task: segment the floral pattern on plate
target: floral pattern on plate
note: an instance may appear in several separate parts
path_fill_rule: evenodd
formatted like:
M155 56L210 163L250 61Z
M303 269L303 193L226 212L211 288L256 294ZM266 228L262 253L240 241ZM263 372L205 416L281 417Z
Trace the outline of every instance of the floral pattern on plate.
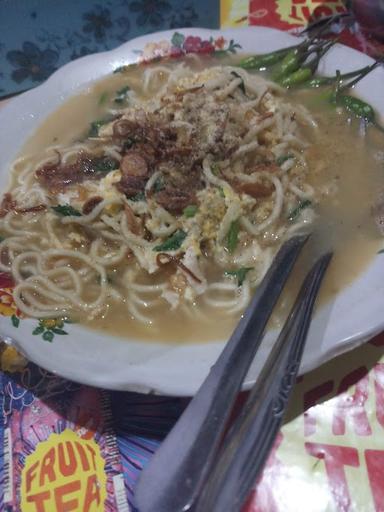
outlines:
M232 39L228 41L222 36L215 38L203 39L198 36L190 35L186 36L179 32L175 32L170 40L161 40L157 42L151 42L146 44L143 49L135 51L140 55L140 60L147 62L157 58L166 57L180 57L190 53L224 55L237 53L235 52L242 47Z
M25 316L18 308L13 297L13 291L14 283L12 277L7 272L0 272L0 315L9 317L14 328L19 328L20 322ZM64 328L66 323L67 324L73 323L67 319L39 319L36 327L32 331L32 336L40 335L44 341L52 342L56 334L57 335L66 335L69 333Z

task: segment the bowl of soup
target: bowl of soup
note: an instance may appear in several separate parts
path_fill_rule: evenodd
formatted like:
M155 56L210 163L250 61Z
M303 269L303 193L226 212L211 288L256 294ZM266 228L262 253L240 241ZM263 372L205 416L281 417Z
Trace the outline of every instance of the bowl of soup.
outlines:
M332 249L336 253L325 281L303 361L303 372L382 329L382 258L379 253L384 243L371 215L383 187L383 134L373 127L365 127L323 98L319 90L283 89L272 81L267 72L253 72L237 66L244 55L269 51L297 42L295 37L270 29L252 28L227 31L192 29L147 36L129 42L114 51L86 57L65 66L41 86L17 98L0 113L0 123L8 128L1 143L0 178L2 193L0 212L0 269L6 281L2 292L10 307L0 319L3 334L12 338L19 349L35 362L70 379L105 387L176 394L193 394L216 359L282 243L296 233L311 232L311 238L270 323L263 346L250 371L246 384L252 383L267 354L297 290L301 278L319 253ZM371 61L367 56L338 45L323 59L321 72L350 71ZM380 87L384 73L378 68L357 87L356 94L369 94L369 100L380 113L384 108Z

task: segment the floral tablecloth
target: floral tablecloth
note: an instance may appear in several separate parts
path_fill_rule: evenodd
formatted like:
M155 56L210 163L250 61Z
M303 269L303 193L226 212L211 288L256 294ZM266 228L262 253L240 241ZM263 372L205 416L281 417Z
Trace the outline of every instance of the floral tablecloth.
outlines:
M54 0L0 0L0 97L18 92L37 85L47 78L56 69L69 61L88 54L111 49L130 39L150 32L181 27L199 26L216 29L219 25L219 0L208 2L201 0L104 0L100 2L93 0Z
M0 510L30 512L76 510L120 512L133 510L133 491L139 474L189 401L183 398L146 396L133 393L109 392L76 384L57 377L26 361L11 347L2 345L0 349L2 371L0 378ZM384 511L384 333L363 346L332 361L298 380L285 421L262 475L244 508L244 512L265 512ZM315 14L341 11L345 8L339 0L278 0L274 2L265 0L223 0L221 7L221 25L226 26L249 24L262 24L288 30L302 26ZM46 62L40 69L41 73L48 73L61 62L48 51L52 47L47 43L40 44L28 36L31 42L7 53L8 70L15 81L25 86L45 77L32 70L34 59ZM168 1L152 2L148 1L129 2L130 19L134 17L153 31L161 16L171 16ZM103 13L108 7L107 2L95 7L93 14L82 14L82 33L96 32L101 40L108 29L106 20L118 16L117 12ZM352 29L342 34L345 41L370 53L381 52L381 46L366 38L355 24ZM17 322L18 315L14 309L10 290L3 288L0 298L0 313ZM53 332L53 326L41 324L41 335ZM123 39L135 33L120 34ZM239 408L245 397L239 396Z

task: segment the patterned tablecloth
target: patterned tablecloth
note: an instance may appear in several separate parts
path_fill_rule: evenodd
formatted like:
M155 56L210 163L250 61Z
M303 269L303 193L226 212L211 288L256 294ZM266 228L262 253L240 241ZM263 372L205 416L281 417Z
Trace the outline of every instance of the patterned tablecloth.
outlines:
M56 511L126 511L132 509L133 490L141 468L145 465L186 405L188 399L146 396L133 393L109 392L76 384L57 377L25 361L12 348L3 345L0 349L2 372L0 376L0 511L47 512ZM285 421L262 475L243 512L384 511L384 333L363 346L332 361L298 380ZM304 25L314 15L342 11L344 7L340 0L232 0L223 0L221 7L221 26L261 24L288 30ZM157 28L157 21L168 12L171 1L142 1L120 3L129 5L128 16L130 23L134 17L150 30ZM46 52L51 47L47 40L38 48L21 42L22 50L9 50L6 56L14 81L30 86L36 77L22 63L26 53ZM81 14L83 35L96 30L93 24L99 15L99 37L109 28L104 24L116 12L104 13L111 1L94 7L95 13ZM367 39L356 24L343 32L344 41L369 53L382 51L381 45ZM6 293L0 296L0 314L13 315ZM122 40L136 34L130 31L121 35ZM36 40L37 34L30 32L28 41ZM37 1L35 5L36 17L40 14ZM239 396L239 408L245 397ZM178 16L179 2L173 16ZM189 13L195 9L193 1Z
M22 91L39 84L55 70L67 62L88 54L111 49L130 39L151 32L180 27L198 26L216 29L219 25L219 1L207 2L203 0L106 0L100 2L93 0L15 0L0 0L0 97Z

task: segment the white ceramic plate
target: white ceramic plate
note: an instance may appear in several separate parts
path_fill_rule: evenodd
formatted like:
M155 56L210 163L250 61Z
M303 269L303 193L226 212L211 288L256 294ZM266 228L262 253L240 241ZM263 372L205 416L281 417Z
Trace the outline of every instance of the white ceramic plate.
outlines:
M75 381L108 388L177 395L193 395L223 348L224 340L205 344L174 345L146 343L94 333L73 323L46 330L37 320L27 319L17 320L16 316L0 316L0 333L14 339L18 348L31 360L43 367ZM258 27L218 31L192 28L175 31L166 31L134 39L112 51L85 57L69 63L55 73L41 86L14 99L0 111L0 189L4 189L8 180L8 168L24 143L40 123L66 99L89 86L92 82L109 74L119 66L137 61L140 49L142 58L170 51L170 40L180 46L188 36L199 37L208 43L212 36L217 49L227 49L235 44L242 45L238 52L261 53L291 45L298 40L291 35L276 30ZM308 371L334 356L363 342L384 328L384 255L377 255L365 272L318 313L312 324L301 368L301 373ZM332 49L322 61L320 72L333 73L338 69L345 73L372 62L370 58L352 49L339 45ZM358 94L369 101L379 113L384 114L384 69L377 69L357 87ZM275 337L272 331L267 336L262 348L247 377L246 386L252 384ZM2 290L0 294L0 310L9 315L12 311L11 298ZM190 46L198 49L201 44L197 39L188 39ZM48 331L54 335L52 342L44 341L43 336L53 337ZM60 329L67 331L68 335L59 334Z

